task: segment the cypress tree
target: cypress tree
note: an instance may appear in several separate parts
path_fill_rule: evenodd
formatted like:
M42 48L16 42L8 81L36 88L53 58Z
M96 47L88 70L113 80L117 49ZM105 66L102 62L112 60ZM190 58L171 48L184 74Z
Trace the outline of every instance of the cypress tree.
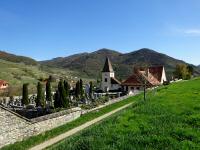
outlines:
M56 92L54 96L54 107L56 108L60 108L61 107L60 98L60 94L58 90L56 90Z
M84 94L83 87L83 82L81 78L80 81L80 95L82 98Z
M66 108L70 107L69 106L69 100L66 95L66 91L65 90L63 81L61 80L58 85L58 90L60 94L60 101L61 107Z
M89 93L90 98L92 98L93 90L93 84L91 80L90 84Z
M22 104L24 105L28 105L29 104L28 91L28 85L26 82L24 85L23 83L23 87L22 98Z
M69 97L70 91L70 84L66 81L64 81L64 87L66 92L66 96Z
M45 105L44 97L44 93L42 89L42 85L41 82L38 82L37 89L37 95L36 102L36 106L40 106L44 107Z
M75 90L75 94L76 98L80 98L80 83L81 82L77 81Z
M51 106L52 104L52 99L51 86L51 82L49 79L46 84L46 102L47 100L50 104Z

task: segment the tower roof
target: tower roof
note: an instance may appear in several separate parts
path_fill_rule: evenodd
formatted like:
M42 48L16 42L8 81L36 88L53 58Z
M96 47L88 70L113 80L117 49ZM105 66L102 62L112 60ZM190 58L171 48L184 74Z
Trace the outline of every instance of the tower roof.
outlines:
M112 65L108 57L106 57L106 59L103 70L101 71L104 72L114 72Z

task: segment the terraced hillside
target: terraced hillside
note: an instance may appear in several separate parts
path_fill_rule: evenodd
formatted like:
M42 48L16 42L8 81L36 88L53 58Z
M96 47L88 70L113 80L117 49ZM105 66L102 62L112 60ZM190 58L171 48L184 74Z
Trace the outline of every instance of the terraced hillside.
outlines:
M84 131L49 148L50 149L66 149L70 150L83 149L87 149L94 150L99 149L121 150L144 149L200 149L200 79L196 79L189 81L185 81L167 86L161 88L156 91L150 92L148 94L148 100L144 102L143 101L136 107L131 107L120 112L109 118L103 122Z

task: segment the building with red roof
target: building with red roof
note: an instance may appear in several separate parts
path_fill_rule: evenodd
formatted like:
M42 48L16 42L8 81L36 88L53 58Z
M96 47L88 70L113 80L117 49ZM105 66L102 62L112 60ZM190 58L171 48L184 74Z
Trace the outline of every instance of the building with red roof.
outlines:
M4 89L8 88L9 85L7 81L3 80L0 80L0 90L4 90Z
M142 68L136 68L134 69L134 73L123 82L122 83L123 90L127 92L129 94L134 94L144 89L144 85L146 85L147 88L150 87L158 86L163 84L167 79L166 80L166 75L164 66L153 66L146 69Z

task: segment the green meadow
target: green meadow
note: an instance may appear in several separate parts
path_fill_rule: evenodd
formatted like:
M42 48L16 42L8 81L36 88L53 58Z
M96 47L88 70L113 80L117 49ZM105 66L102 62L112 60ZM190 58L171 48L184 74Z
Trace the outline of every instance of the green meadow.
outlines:
M103 121L81 132L48 148L50 149L85 150L92 149L107 150L117 150L150 149L200 149L200 79L194 79L189 81L184 81L172 84L168 86L164 86L148 93L148 97L146 101L142 101L140 96L139 104L136 106L132 106L115 114Z

